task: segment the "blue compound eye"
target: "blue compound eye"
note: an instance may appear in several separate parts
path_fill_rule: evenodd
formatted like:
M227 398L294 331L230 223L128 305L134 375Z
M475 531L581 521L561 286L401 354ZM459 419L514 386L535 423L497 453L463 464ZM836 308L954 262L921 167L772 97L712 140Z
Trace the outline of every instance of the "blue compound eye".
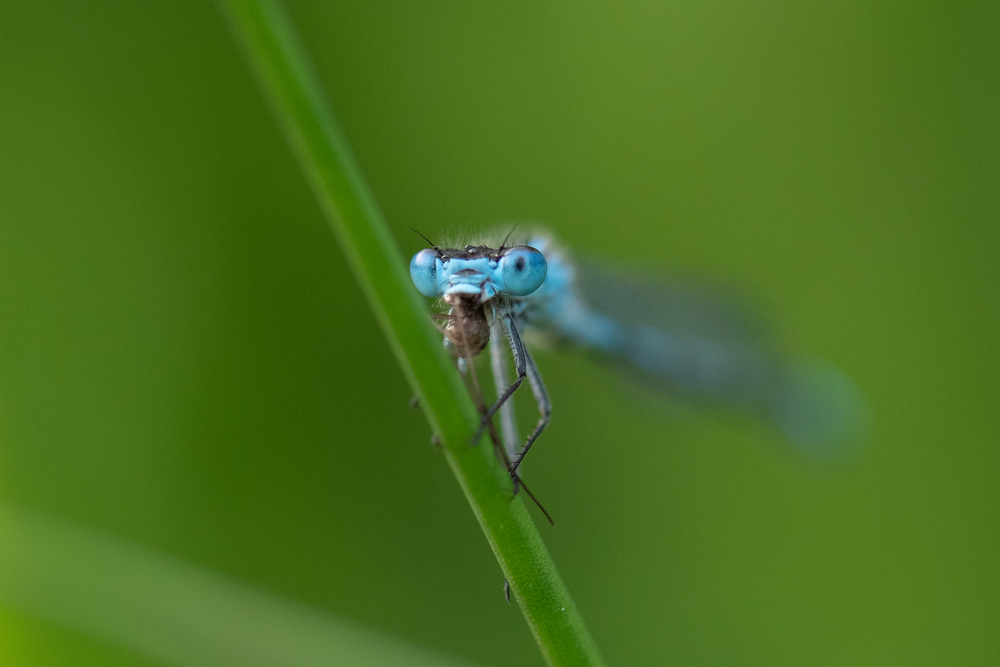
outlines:
M412 258L410 265L410 273L412 281L420 293L428 297L434 297L439 296L437 280L437 269L438 255L436 251L431 249L423 249Z
M527 246L517 246L506 251L499 261L499 270L504 286L504 292L513 296L527 296L539 288L545 279L547 271L547 263L542 253L534 248Z

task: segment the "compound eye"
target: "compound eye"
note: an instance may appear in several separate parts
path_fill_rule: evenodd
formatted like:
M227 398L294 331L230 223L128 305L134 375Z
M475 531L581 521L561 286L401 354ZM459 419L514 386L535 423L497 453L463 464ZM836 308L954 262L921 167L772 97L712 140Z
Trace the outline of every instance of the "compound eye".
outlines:
M438 255L436 251L431 249L423 249L412 258L410 265L410 273L412 281L420 293L428 297L434 297L439 296L437 277L437 269Z
M547 271L547 263L542 253L536 249L529 246L517 246L506 251L499 261L499 269L506 293L513 296L527 296L539 288L545 279Z

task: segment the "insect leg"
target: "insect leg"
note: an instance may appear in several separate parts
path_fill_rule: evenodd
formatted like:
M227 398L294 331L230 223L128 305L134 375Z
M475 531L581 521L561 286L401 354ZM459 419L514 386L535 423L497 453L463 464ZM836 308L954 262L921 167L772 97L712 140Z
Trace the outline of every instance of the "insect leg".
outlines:
M493 326L493 330L490 345L491 366L498 397L503 394L507 386L507 365L500 342L505 333L500 322L496 321ZM508 401L502 405L499 412L501 431L505 448L511 461L516 458L518 447L517 442L518 438L515 418L512 402Z
M527 375L526 366L526 350L520 338L512 317L508 315L504 318L503 325L506 329L507 338L510 344L515 364L516 379L511 385L507 387L497 400L483 415L480 426L471 442L478 443L488 423L497 412L510 398L519 387Z
M516 471L529 450L540 434L548 424L551 414L551 403L540 373L529 351L525 347L523 351L525 356L527 376L541 416L535 428L528 437L525 445L513 462L512 471Z

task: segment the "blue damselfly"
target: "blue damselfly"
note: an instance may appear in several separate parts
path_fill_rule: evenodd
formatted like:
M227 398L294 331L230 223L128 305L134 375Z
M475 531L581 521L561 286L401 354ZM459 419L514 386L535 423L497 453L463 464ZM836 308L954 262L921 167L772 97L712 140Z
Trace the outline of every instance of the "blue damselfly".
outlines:
M779 350L769 334L736 308L694 295L694 291L647 284L649 280L633 276L631 280L596 270L581 271L548 234L536 233L512 242L509 235L499 244L470 244L455 248L433 246L417 253L409 264L412 280L423 296L440 298L448 313L442 313L444 341L464 374L474 371L473 359L489 346L498 399L491 405L480 404L483 415L476 442L490 425L494 415L500 415L502 437L512 478L518 483L516 473L526 454L550 421L551 405L543 379L522 334L531 332L596 351L625 362L653 380L684 395L754 413L776 426L796 448L820 456L840 451L858 425L861 399L850 380L830 365L814 358L794 359ZM520 446L510 399L526 378L541 413L538 421ZM515 378L509 385L501 340L506 340L513 355Z

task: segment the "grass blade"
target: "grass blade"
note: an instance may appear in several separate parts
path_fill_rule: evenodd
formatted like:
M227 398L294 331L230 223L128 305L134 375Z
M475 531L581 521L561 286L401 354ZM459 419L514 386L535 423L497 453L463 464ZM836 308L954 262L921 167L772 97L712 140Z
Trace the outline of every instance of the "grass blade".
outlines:
M118 644L165 664L187 667L325 667L332 665L359 667L475 667L471 664L284 599L243 582L75 523L0 502L0 607L14 609Z

